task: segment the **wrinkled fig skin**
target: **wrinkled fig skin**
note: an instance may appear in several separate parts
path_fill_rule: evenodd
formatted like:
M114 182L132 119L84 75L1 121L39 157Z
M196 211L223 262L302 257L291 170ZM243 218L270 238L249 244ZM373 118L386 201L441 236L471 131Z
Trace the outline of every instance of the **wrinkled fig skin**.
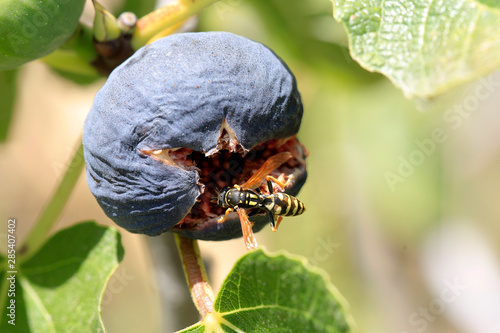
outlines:
M141 153L140 150L153 150L184 147L205 153L216 150L223 120L227 122L244 150L268 140L290 137L298 131L302 114L302 106L294 77L286 66L272 51L260 44L229 33L219 32L203 33L186 33L169 36L142 48L112 72L104 86L97 94L85 124L83 140L89 187L106 214L119 225L131 232L149 235L158 235L169 230L188 213L201 192L196 171L169 165ZM226 239L241 236L238 220L232 220L192 235L184 235L203 239Z

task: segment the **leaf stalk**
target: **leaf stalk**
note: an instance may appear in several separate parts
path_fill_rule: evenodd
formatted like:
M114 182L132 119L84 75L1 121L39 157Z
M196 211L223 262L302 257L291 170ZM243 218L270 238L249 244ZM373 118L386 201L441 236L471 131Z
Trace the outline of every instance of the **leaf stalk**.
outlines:
M199 249L197 240L192 239L176 234L175 237L185 275L192 298L195 305L202 316L205 317L214 311L214 297L212 289L209 284L205 268Z

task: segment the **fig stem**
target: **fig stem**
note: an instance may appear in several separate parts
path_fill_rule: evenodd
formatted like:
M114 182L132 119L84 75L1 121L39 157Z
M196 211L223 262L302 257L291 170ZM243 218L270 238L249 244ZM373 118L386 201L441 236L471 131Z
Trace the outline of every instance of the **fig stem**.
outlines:
M176 242L189 289L195 306L203 317L213 312L213 307L214 299L213 292L207 278L205 267L200 253L197 240L192 239L176 234L175 235Z
M137 21L136 29L132 36L131 42L133 50L136 50L145 45L148 44L153 37L167 28L186 19L191 16L196 14L205 8L220 0L176 0L144 16Z
M149 39L148 44L155 42L155 41L164 37L172 34L182 27L182 25L187 21L185 20L183 21L181 21L173 25L166 28L155 35Z
M84 167L83 148L81 138L79 140L79 145L70 162L67 166L66 171L57 188L54 194L39 217L36 223L21 246L20 255L20 260L21 262L25 261L39 249L46 241L48 233L57 220L59 216L66 204L75 186Z
M94 6L95 15L93 27L94 37L98 42L104 42L111 41L117 39L121 35L121 31L118 25L116 17L108 11L97 1L93 0L92 2Z

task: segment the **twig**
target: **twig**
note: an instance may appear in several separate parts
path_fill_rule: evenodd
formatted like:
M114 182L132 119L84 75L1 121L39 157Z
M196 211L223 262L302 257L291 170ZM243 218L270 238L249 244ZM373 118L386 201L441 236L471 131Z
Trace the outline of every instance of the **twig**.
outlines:
M79 178L84 166L83 149L80 138L79 146L66 170L65 174L51 199L41 214L38 220L29 233L21 248L20 254L21 254L23 260L27 260L40 247L45 243L48 233L57 220L59 216L66 204Z

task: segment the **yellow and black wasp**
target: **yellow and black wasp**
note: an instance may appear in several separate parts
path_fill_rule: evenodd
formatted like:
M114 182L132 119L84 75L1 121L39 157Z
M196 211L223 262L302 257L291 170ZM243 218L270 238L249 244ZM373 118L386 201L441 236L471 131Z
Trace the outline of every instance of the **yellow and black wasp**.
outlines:
M274 170L290 159L293 156L288 152L283 152L270 157L243 185L226 186L218 193L217 200L217 204L223 208L227 208L224 216L219 219L221 223L230 212L235 211L238 213L242 227L243 236L247 249L257 248L257 243L252 231L252 225L245 210L263 210L267 212L269 217L272 230L276 231L284 216L296 216L302 214L305 210L304 204L296 198L288 194L282 192L274 193L272 182L273 181L283 189L287 186L291 179L284 182L268 175ZM269 194L262 194L258 188L264 179L266 178Z

